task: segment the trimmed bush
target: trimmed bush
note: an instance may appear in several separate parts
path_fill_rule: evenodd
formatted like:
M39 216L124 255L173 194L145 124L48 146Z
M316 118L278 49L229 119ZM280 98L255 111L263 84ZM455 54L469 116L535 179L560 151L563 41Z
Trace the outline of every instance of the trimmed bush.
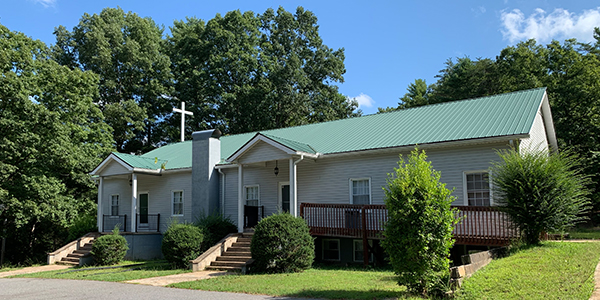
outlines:
M313 263L315 255L315 250L314 241L309 232L309 228L304 219L294 217L287 213L280 213L268 217L260 221L255 228L255 232L252 239L251 246L252 258L255 260L252 266L253 272L280 273L299 272L309 268Z
M72 241L81 237L86 234L90 232L97 232L98 230L96 220L96 216L89 214L85 214L77 217L72 225L69 227L68 232L69 233L68 237L68 241Z
M128 249L128 245L126 240L123 236L119 235L118 227L114 227L113 234L108 235L104 235L96 239L93 244L91 253L97 265L111 265L116 264L122 261L126 254Z
M450 249L454 243L452 236L453 227L456 222L451 205L455 198L451 195L452 191L446 188L444 183L440 182L440 172L434 171L424 151L420 151L415 148L408 157L408 161L404 160L401 155L396 169L388 176L384 200L388 210L388 221L384 230L385 238L382 243L396 274L399 285L405 285L410 293L425 295L438 295L446 292L449 275L449 259Z
M187 268L192 260L198 257L202 253L201 248L203 240L203 235L201 229L189 224L172 224L164 234L162 242L162 252L166 260L170 262L175 268Z
M204 251L213 246L223 238L229 234L237 232L237 227L229 217L224 217L222 214L216 213L212 214L198 218L194 225L201 229L204 236L204 240L202 244L201 250Z

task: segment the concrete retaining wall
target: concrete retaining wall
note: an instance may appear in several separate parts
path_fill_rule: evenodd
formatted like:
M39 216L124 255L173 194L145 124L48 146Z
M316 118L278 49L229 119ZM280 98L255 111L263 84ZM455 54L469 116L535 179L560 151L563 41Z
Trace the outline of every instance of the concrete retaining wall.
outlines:
M129 249L126 254L125 259L130 260L143 260L162 259L163 257L161 249L162 239L162 234L158 233L133 233L121 232L120 234L124 236L128 243Z
M478 270L490 263L493 259L506 256L507 254L507 247L501 247L503 248L498 248L467 255L463 255L462 258L463 265L451 268L450 272L452 284L456 287L460 287L464 279L469 277L473 274Z

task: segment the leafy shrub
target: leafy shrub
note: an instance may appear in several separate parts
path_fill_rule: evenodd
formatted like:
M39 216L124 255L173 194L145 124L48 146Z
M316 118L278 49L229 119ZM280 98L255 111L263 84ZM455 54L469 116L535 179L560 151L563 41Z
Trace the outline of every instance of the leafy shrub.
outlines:
M223 238L229 234L237 232L237 227L232 220L220 214L217 213L203 216L202 216L196 220L195 225L196 226L201 229L204 236L204 241L202 244L201 250L204 251L213 246Z
M432 169L431 163L426 161L427 156L423 150L414 149L408 157L408 163L401 156L394 173L388 174L387 185L384 189L385 195L385 201L388 211L388 221L384 233L386 238L381 242L388 255L394 270L398 275L398 284L406 286L409 292L426 295L435 294L446 291L449 274L449 251L453 244L452 231L456 220L450 205L455 199L451 193L440 180L440 173Z
M524 235L524 241L528 244L539 244L541 232L563 232L566 228L584 220L583 213L587 211L590 203L587 197L589 193L585 186L591 181L582 172L578 158L572 155L568 151L559 153L548 153L548 151L528 151L521 153L514 149L498 152L502 162L494 163L492 170L492 179L494 191L494 200L509 216L512 222L520 228Z
M255 228L255 232L252 239L251 246L251 250L252 256L255 261L252 266L253 270L258 272L277 273L298 272L309 268L312 264L314 260L314 241L309 232L309 227L303 219L294 217L287 213L280 213L268 217L260 221Z
M176 268L187 268L189 265L189 261L195 259L202 253L201 248L203 240L203 235L201 229L189 224L172 224L164 234L162 241L162 252L166 260L173 264Z
M111 265L116 264L123 260L129 248L126 239L120 235L118 227L115 227L112 234L108 235L104 235L96 239L93 244L91 253L93 256L96 263L100 265Z
M90 232L94 232L98 231L96 220L96 216L89 214L84 214L77 217L72 225L68 228L68 241L72 241Z

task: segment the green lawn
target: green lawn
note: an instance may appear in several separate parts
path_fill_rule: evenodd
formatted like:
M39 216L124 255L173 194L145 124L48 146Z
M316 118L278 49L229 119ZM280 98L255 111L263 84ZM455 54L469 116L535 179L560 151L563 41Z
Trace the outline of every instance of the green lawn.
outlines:
M593 290L594 284L593 274L600 256L600 242L585 242L581 243L563 242L545 242L541 246L522 250L508 257L492 261L489 265L485 267L466 280L459 295L459 299L589 299Z
M169 286L173 287L214 291L221 291L254 294L261 294L284 297L298 297L340 299L381 299L388 298L417 299L421 298L409 298L404 287L398 286L393 272L389 270L371 270L323 267L315 267L302 273L257 275L232 275L197 281L177 283Z
M585 228L581 227L583 228L575 228L571 230L569 230L569 238L572 239L600 239L600 228Z
M97 267L92 267L74 268L62 270L35 273L19 275L14 277L52 278L55 279L76 279L87 280L110 281L114 282L170 275L191 272L191 270L176 269L172 269L171 265L164 261L151 261L141 262L125 261L120 264L111 268Z

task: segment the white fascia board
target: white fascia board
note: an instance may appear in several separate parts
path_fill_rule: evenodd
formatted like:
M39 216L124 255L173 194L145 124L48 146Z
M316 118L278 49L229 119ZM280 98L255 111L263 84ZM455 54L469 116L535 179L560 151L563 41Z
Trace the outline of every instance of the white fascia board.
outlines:
M100 172L111 160L115 161L121 165L129 171L133 172L134 168L133 168L128 164L123 161L115 155L112 152L108 157L101 162L93 171L88 174L93 175L99 175L98 172Z
M558 145L554 126L553 121L551 110L548 99L547 92L545 92L541 107L546 133L548 139L552 150L550 151L558 151Z
M231 162L235 161L247 151L251 149L254 145L260 141L262 141L286 153L291 155L300 153L295 150L281 144L259 133L258 132L255 136L228 158L227 157L226 161Z
M149 169L137 168L133 168L132 172L135 173L142 174L157 175L161 175L161 169Z
M393 147L370 149L346 152L340 152L328 154L320 154L318 158L332 158L346 156L393 153L397 153L404 150L409 151L413 149L417 146L421 150L463 146L494 143L501 142L508 142L515 139L528 138L530 134L519 134L517 135L512 135L492 137L480 138L464 140L448 141L430 143L406 145Z

